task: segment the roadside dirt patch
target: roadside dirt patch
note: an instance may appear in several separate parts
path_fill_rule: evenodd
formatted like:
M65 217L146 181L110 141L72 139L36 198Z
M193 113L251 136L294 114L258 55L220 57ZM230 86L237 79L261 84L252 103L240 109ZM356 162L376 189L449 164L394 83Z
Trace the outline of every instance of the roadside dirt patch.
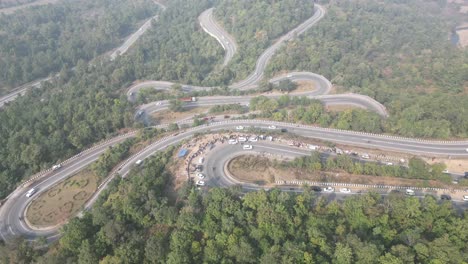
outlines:
M330 105L325 107L328 112L341 112L347 110L360 109L359 107L351 105Z
M244 155L235 158L229 162L228 167L228 171L237 179L243 182L248 182L255 183L260 185L273 184L275 181L275 175L282 174L278 170L274 168L274 161L267 158L264 158L253 155Z
M26 212L26 217L29 223L34 226L40 228L54 226L65 222L71 217L77 214L85 203L97 189L98 181L98 177L88 169L80 172L55 186L51 189L42 194L31 203Z
M462 47L467 47L468 45L468 29L464 29L462 30L458 30L457 33L459 37L459 45ZM468 6L467 9L468 11Z
M442 163L446 164L448 172L455 173L463 174L464 172L468 172L468 160L466 159L445 159L435 158L434 160L430 159L426 159L424 160L430 164L438 163Z
M185 110L187 111L179 112L175 112L168 110L160 111L153 114L151 116L156 122L161 123L169 123L177 121L184 119L188 119L193 117L193 116L208 112L209 108L210 107L198 107L194 108Z
M292 168L288 168L278 165L280 162L272 158L252 155L238 156L230 162L228 166L229 172L237 179L248 182L257 183L260 181L267 183L273 183L276 181L286 181L303 180L321 182L350 183L360 184L379 185L425 187L452 188L446 184L434 181L401 178L393 177L376 176L362 175L355 175L340 171L322 172L324 171L310 172L305 170Z

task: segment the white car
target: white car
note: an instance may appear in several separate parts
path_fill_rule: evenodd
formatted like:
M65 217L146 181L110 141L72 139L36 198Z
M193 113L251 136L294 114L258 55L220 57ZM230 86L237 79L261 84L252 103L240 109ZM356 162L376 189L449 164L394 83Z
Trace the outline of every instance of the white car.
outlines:
M204 160L204 157L200 157L199 160L199 164L203 164Z
M238 140L240 142L246 142L247 140L247 138L245 137L239 137Z
M201 173L197 173L197 177L201 179L204 179L205 177L205 175Z
M367 154L364 154L360 156L364 159L368 159L371 157Z
M251 142L257 142L258 141L258 137L256 136L252 136L254 137L250 137L249 140Z
M410 189L406 189L406 193L405 191L406 195L410 196L414 196L415 194L414 190Z
M467 152L468 152L468 148L464 150L466 151Z
M386 165L391 166L394 164L391 162L387 162Z
M228 142L228 144L232 144L233 145L238 143L238 140L236 139L230 139Z
M63 166L60 164L56 164L58 165L54 165L52 168L53 172L54 171L61 168Z
M351 190L348 188L340 188L340 192L343 193L351 193Z
M253 146L251 145L243 145L243 150L252 150L253 148Z
M155 104L157 105L161 105L162 103L160 101Z
M463 197L463 201L468 201L468 195L464 195Z
M26 197L28 197L28 198L32 196L36 191L33 187L32 189L31 189L26 193Z
M142 164L142 160L138 160L134 163L138 166Z
M201 180L200 180L196 182L196 185L200 186L204 186L205 184L205 182Z
M236 130L242 130L245 128L242 126L236 126Z
M271 125L267 128L270 129L275 129L278 128L274 125Z
M328 186L329 187L325 187L323 190L324 192L331 193L332 193L336 190L332 187Z

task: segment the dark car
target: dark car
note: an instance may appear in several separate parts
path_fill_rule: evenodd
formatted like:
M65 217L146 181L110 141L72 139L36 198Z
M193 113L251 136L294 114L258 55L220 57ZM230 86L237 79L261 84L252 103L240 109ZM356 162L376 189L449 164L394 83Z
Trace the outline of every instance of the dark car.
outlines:
M311 190L315 192L321 192L322 190L322 188L318 186L311 186Z
M287 129L283 128L282 127L281 132L283 132L284 133L288 131Z
M464 172L464 178L468 179L468 172Z
M444 194L442 195L441 196L441 200L451 200L451 196L450 195L446 195Z

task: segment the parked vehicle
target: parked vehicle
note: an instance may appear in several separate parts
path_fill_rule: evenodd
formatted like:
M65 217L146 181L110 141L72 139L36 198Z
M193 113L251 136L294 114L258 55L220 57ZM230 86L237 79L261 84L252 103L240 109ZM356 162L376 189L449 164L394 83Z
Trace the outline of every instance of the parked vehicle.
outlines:
M247 138L245 137L239 137L238 140L240 142L246 142L247 140Z
M451 200L451 196L449 195L444 194L442 195L441 196L441 200Z
M273 130L274 129L278 128L274 125L270 125L268 128Z
M371 157L366 153L365 153L360 156L364 159L368 159Z
M204 179L205 177L205 175L201 173L197 173L197 177L201 179Z
M340 192L343 193L351 193L351 190L348 188L340 188Z
M468 201L468 195L464 195L463 197L463 201Z
M201 180L200 180L196 182L196 185L199 186L204 186L205 184L205 182Z
M242 130L245 128L242 126L236 126L236 130Z
M333 193L335 190L333 187L329 186L327 187L326 187L322 190L325 192L329 193Z
M54 171L61 168L63 166L60 164L56 164L58 165L54 165L52 168L53 172Z
M204 157L200 157L199 160L199 164L202 164L204 161Z
M253 146L251 145L243 145L243 150L252 150L253 148Z
M311 186L311 190L315 192L321 192L322 190L322 188L318 186Z
M138 166L142 164L142 160L138 160L134 163Z
M411 189L406 189L406 193L405 191L406 195L410 196L414 196L415 195L415 191Z
M249 138L249 141L252 142L257 142L258 141L258 137L257 136L253 136Z
M228 144L237 144L238 142L238 140L236 139L229 139Z

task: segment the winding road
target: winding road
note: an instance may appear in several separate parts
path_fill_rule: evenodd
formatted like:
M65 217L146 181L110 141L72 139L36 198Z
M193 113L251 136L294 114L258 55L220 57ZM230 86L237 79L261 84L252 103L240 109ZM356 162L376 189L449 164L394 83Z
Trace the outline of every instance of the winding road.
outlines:
M252 127L265 129L270 125L275 125L297 135L351 145L418 154L467 158L468 141L431 141L332 129L286 123L257 120L214 120L215 122L205 125L186 129L165 137L148 146L141 151L127 159L118 169L118 174L114 174L103 184L86 205L86 208L90 208L100 192L105 189L111 178L117 175L126 176L132 168L137 160L143 160L158 152L193 136L198 133L228 130L234 130L238 126ZM45 173L36 180L23 185L13 192L7 201L0 209L0 236L4 241L9 241L16 236L20 235L32 240L40 236L44 236L51 240L56 239L58 235L58 227L39 229L34 228L26 224L24 220L25 209L34 198L45 192L52 186L76 173L96 160L108 147L119 143L128 138L136 136L136 131L104 142L76 156L64 163L62 169ZM269 80L274 83L284 79L289 79L293 81L303 80L314 81L316 90L301 94L322 100L326 104L352 104L375 111L383 116L388 116L384 106L371 98L357 94L327 95L331 88L331 83L324 77L313 73L293 72ZM268 62L278 48L286 41L304 32L315 24L324 16L325 12L321 6L316 5L316 11L312 17L288 33L277 41L260 56L254 72L244 80L232 85L231 88L243 90L254 88L263 77L263 72ZM210 105L228 103L248 103L250 97L205 97L186 106ZM213 11L207 11L200 19L205 31L209 31L220 39L229 41L230 45L235 45L229 38L222 30L218 30L210 17ZM132 102L137 91L144 87L154 87L158 89L169 89L173 82L149 81L132 86L129 90L127 96ZM151 112L167 108L167 101L163 101L141 106L140 109ZM234 184L219 173L220 186L228 186ZM183 91L205 90L210 88L184 85ZM32 186L38 190L31 198L27 198L25 194ZM231 56L226 55L224 62Z

